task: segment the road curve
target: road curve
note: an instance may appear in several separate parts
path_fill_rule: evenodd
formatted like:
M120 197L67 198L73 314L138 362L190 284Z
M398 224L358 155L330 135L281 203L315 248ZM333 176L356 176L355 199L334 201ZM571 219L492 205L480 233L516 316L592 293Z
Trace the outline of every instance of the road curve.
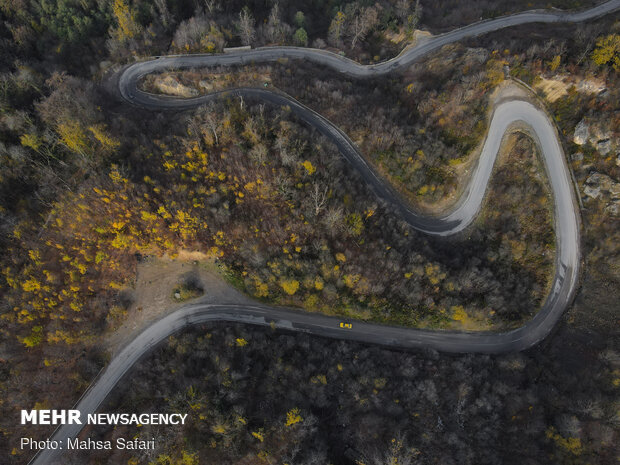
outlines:
M259 304L195 304L184 307L159 320L144 330L114 358L81 398L76 407L84 416L95 411L125 374L143 356L169 336L191 325L217 321L235 322L266 326L327 337L375 344L402 349L430 348L445 352L500 353L524 350L534 345L547 336L572 300L579 273L579 224L573 192L564 156L553 125L542 111L530 103L518 100L501 103L495 109L481 156L468 197L477 199L479 209L503 135L517 121L521 128L525 127L539 145L553 192L556 239L556 272L550 293L540 311L525 325L515 330L502 333L429 331L354 321L352 329L340 329L340 318ZM77 436L83 425L63 425L56 430L51 439L66 443L66 439ZM52 464L63 455L61 450L44 449L30 462L37 465ZM468 207L455 210L454 216L469 216L473 203L466 201L461 204ZM449 230L452 223L444 223Z
M335 53L324 50L301 47L279 46L258 48L251 50L215 55L204 55L200 54L165 56L152 60L136 63L125 69L121 78L120 89L124 98L146 107L153 103L158 110L166 106L172 108L191 107L209 100L209 95L190 99L167 99L168 103L163 103L163 99L156 98L148 99L146 94L137 92L136 84L139 78L147 74L172 68L177 69L211 66L246 65L256 63L276 62L282 59L302 59L326 66L341 73L355 77L367 77L383 75L408 66L427 54L453 42L506 28L529 23L572 23L586 21L600 17L620 9L620 0L611 0L590 9L578 12L570 12L528 11L516 14L478 22L443 34L424 39L414 47L405 49L397 56L391 59L377 64L363 65Z
M339 328L340 318L257 304L196 304L187 306L159 320L147 328L120 352L90 386L75 407L84 415L96 411L112 389L138 360L166 338L188 326L215 321L224 321L269 326L333 338L357 341L404 349L430 348L445 352L502 353L527 349L547 336L572 300L579 275L580 239L576 202L566 161L553 124L542 110L527 102L516 100L499 103L494 110L479 161L468 186L452 211L442 217L425 217L409 209L405 202L370 168L347 136L322 116L289 97L260 89L243 88L191 99L180 99L154 95L139 91L137 81L146 74L170 68L242 64L289 58L307 59L330 67L339 72L360 77L383 74L409 65L417 59L448 43L506 27L533 22L570 22L583 21L604 15L620 8L620 0L613 0L586 11L575 13L527 12L474 24L433 38L387 62L375 65L363 66L345 58L325 51L287 47L274 47L228 55L172 57L137 63L125 69L119 80L119 89L123 97L131 103L151 109L183 109L195 107L227 93L259 98L273 104L289 106L296 115L332 140L344 156L360 173L380 198L394 207L411 226L426 233L445 236L461 231L474 219L480 208L503 136L515 124L525 128L539 145L553 194L556 241L556 270L550 293L536 316L520 328L505 333L431 331L389 326L355 321L351 330ZM51 465L61 458L62 450L44 449L29 462L38 465ZM80 433L83 425L63 425L56 430L50 439L64 442Z
M438 217L421 215L413 210L391 186L383 181L367 163L347 135L325 118L292 98L268 90L255 88L242 88L217 92L208 95L187 99L147 93L139 89L138 84L142 76L171 69L184 69L197 67L242 65L277 61L284 58L305 60L326 66L340 73L360 78L383 75L407 67L417 60L447 44L466 38L517 25L538 22L548 23L575 22L593 19L620 9L620 0L611 0L588 10L572 13L558 12L530 11L480 22L433 37L412 48L406 49L395 58L378 64L362 65L340 55L324 50L294 47L267 47L221 55L190 55L168 56L136 63L123 70L118 79L118 90L125 100L135 105L154 110L182 110L196 107L227 95L236 95L255 98L280 106L288 106L296 116L328 137L371 187L378 198L393 206L409 224L420 231L435 235L446 236L463 230L473 221L479 208L492 168L493 153L483 153L479 165L482 169L477 170L463 194L450 212ZM493 127L489 134L498 134Z

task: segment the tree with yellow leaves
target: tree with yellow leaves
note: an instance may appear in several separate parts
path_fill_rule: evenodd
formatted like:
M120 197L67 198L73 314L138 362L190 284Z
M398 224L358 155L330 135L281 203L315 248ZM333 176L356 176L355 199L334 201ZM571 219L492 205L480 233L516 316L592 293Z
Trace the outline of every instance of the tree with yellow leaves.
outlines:
M118 26L116 30L113 33L119 41L123 42L127 40L135 37L139 34L141 29L139 24L135 20L134 13L130 8L126 0L114 0L113 8L113 12L117 22Z
M285 292L289 295L294 295L297 291L299 288L299 281L292 279L284 279L280 281L280 285Z
M611 65L615 71L620 70L620 34L611 34L607 36L599 38L597 42L596 47L592 54L592 58L595 63L600 66L607 65Z
M87 156L89 151L89 146L90 146L87 135L79 122L71 120L59 124L57 128L57 132L61 140L70 150L83 156Z
M149 465L198 465L199 461L199 457L197 453L191 453L186 451L182 451L181 456L177 457L173 457L167 454L162 454L158 456L154 461L149 462Z
M336 14L329 27L328 34L328 42L332 45L337 46L340 42L345 31L345 27L346 17L342 11L338 11Z
M300 409L298 408L293 408L293 409L287 412L285 425L288 427L292 426L303 421L303 419L300 414Z
M107 151L113 151L120 146L120 142L109 134L105 125L101 124L97 124L89 126L89 130L97 141L101 144L102 148Z

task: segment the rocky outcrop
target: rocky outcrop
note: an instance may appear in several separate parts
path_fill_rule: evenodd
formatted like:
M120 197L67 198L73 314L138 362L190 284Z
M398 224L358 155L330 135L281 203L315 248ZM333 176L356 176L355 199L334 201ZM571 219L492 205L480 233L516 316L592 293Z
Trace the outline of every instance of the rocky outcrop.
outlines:
M579 81L576 86L577 91L582 93L591 94L600 94L607 90L606 86L604 81L592 78L593 79L584 79Z
M589 127L585 121L585 119L582 119L575 128L573 142L578 145L584 145L588 141L589 135Z
M607 91L605 81L595 78L582 79L577 76L557 74L551 77L546 77L542 75L538 75L532 87L541 90L544 94L546 99L553 102L567 95L570 88L574 87L577 92L589 95L604 96Z
M592 199L599 199L605 203L605 212L615 217L620 216L620 183L615 181L607 175L595 172L590 175L586 180L583 188L584 194Z
M590 134L588 139L590 143L594 146L596 146L602 142L610 140L611 136L611 133L606 123L598 122L592 122L589 127Z
M606 155L611 151L612 147L612 143L610 139L603 139L605 140L600 140L596 143L595 148L596 146L597 151L603 155Z
M591 118L583 118L577 125L574 130L573 139L574 143L581 146L588 143L598 151L603 156L607 155L619 146L618 139L610 130L607 122L596 121Z

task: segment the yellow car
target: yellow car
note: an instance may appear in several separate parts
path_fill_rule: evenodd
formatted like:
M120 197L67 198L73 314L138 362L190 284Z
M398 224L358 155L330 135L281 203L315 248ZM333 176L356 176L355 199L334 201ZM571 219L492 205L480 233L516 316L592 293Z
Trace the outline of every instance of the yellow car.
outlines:
M347 329L352 329L352 324L350 323L340 322L340 328Z

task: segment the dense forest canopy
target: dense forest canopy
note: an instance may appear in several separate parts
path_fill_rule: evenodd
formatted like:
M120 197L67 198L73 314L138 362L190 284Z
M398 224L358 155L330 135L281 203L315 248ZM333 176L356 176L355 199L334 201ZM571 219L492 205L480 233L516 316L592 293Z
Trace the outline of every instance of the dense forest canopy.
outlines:
M281 44L325 48L368 64L392 57L426 30L437 32L525 8L516 2L330 1L291 2L192 0L0 0L0 399L0 449L10 463L27 463L29 456L14 445L24 432L14 422L19 409L72 405L110 356L102 349L118 327L135 315L136 266L150 256L177 259L182 251L199 251L216 264L222 276L254 299L381 322L446 329L495 329L519 326L539 308L553 270L553 233L551 204L534 143L519 132L509 137L480 218L464 235L444 241L414 232L375 198L329 142L284 109L232 98L185 113L158 113L134 108L116 98L114 73L134 59L170 53L212 53L229 46ZM607 463L617 440L618 356L617 337L618 267L618 96L619 31L617 14L587 24L519 27L454 44L385 81L357 81L302 62L233 70L194 70L162 77L200 93L201 80L225 87L242 82L279 88L320 112L349 134L369 162L415 206L430 210L455 197L484 135L491 93L510 76L532 86L558 125L582 202L585 271L576 303L554 336L529 353L507 357L447 357L434 353L402 354L354 345L217 325L173 338L139 372L165 373L170 404L197 397L196 422L152 457L122 457L132 463L200 463L217 456L224 463L267 463L272 460L384 463L395 457L415 463L530 463ZM593 1L535 1L526 7L584 8ZM148 407L160 394L151 392L138 400ZM168 378L174 366L183 366L183 376ZM41 427L27 434L45 436L52 432ZM286 386L300 385L289 399ZM129 387L129 400L140 390ZM201 349L188 355L187 345Z

